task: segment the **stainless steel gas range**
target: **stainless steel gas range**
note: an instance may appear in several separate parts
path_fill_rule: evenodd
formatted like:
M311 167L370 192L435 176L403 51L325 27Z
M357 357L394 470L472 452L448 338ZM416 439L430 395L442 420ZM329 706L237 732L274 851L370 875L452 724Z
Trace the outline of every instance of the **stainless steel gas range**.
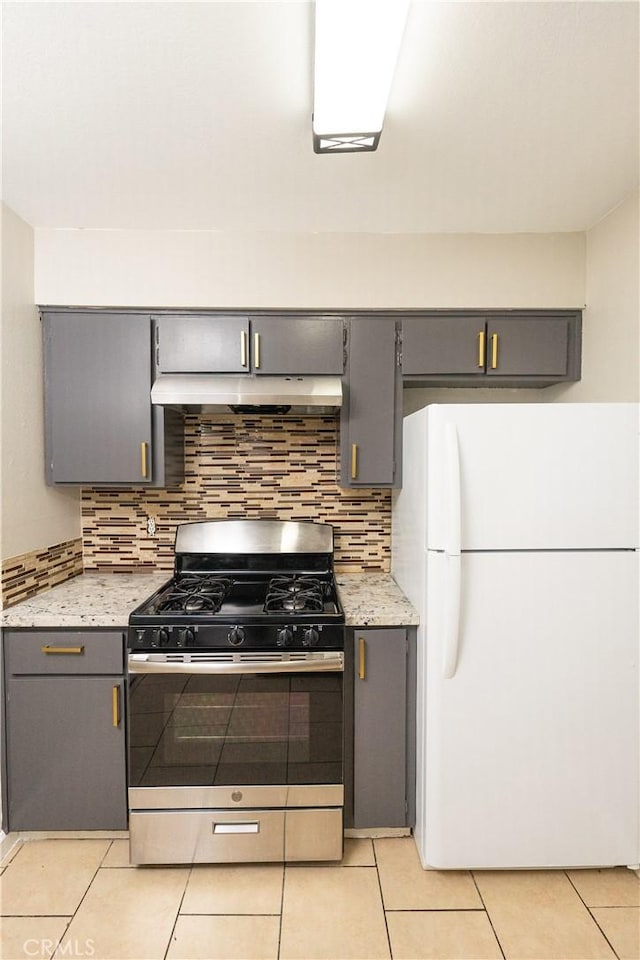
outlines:
M325 523L268 521L212 521L179 525L176 536L174 576L130 615L128 635L129 817L131 862L139 864L213 862L325 860L341 859L343 839L343 728L344 617L333 577L333 528Z

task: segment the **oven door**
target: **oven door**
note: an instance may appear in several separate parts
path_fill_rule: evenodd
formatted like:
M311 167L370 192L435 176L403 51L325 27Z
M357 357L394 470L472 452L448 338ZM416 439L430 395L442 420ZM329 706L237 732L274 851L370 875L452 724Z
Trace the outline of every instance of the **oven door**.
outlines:
M162 654L130 654L129 659L129 788L131 861L141 863L340 859L342 851L343 761L343 652L310 652Z

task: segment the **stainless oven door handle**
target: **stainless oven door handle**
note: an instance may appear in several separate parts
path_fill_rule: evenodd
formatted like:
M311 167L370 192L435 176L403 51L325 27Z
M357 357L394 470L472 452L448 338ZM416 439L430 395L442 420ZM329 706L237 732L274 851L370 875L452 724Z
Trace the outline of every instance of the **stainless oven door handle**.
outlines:
M272 658L244 660L237 659L208 657L188 659L169 659L163 655L147 654L130 654L128 658L128 674L208 674L280 674L310 672L344 672L344 655L341 651L312 655L301 658Z

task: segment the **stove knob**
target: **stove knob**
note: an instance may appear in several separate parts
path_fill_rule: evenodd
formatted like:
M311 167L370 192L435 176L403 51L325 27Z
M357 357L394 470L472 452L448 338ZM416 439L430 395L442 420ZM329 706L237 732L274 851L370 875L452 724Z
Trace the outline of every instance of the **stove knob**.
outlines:
M169 640L169 636L168 632L164 627L153 630L150 643L152 648L156 648L168 644Z
M293 640L293 632L289 627L285 627L277 632L277 647L285 647L290 646Z
M318 642L319 636L318 630L313 627L305 630L303 640L303 646L310 647L314 646Z
M237 646L243 643L245 638L245 633L242 627L238 627L236 626L229 632L228 636L228 640L231 645Z
M179 647L185 647L193 645L194 639L194 632L192 628L185 628L177 630L177 636L176 645Z

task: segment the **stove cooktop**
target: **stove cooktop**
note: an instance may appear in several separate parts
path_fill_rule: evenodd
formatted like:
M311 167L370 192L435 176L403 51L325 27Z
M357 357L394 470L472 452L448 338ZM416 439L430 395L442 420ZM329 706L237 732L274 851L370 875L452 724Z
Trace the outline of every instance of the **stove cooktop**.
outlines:
M197 649L201 651L238 647L249 650L269 650L280 647L334 649L344 649L344 616L333 577L332 532L328 525L305 522L255 521L209 521L178 526L176 537L175 575L132 613L129 620L129 649L133 651Z
M246 649L271 649L275 647L320 647L324 649L343 649L344 616L332 577L323 578L305 575L278 576L263 578L217 576L205 574L200 576L179 576L171 579L131 614L129 621L129 647L133 650L208 648L242 647Z

